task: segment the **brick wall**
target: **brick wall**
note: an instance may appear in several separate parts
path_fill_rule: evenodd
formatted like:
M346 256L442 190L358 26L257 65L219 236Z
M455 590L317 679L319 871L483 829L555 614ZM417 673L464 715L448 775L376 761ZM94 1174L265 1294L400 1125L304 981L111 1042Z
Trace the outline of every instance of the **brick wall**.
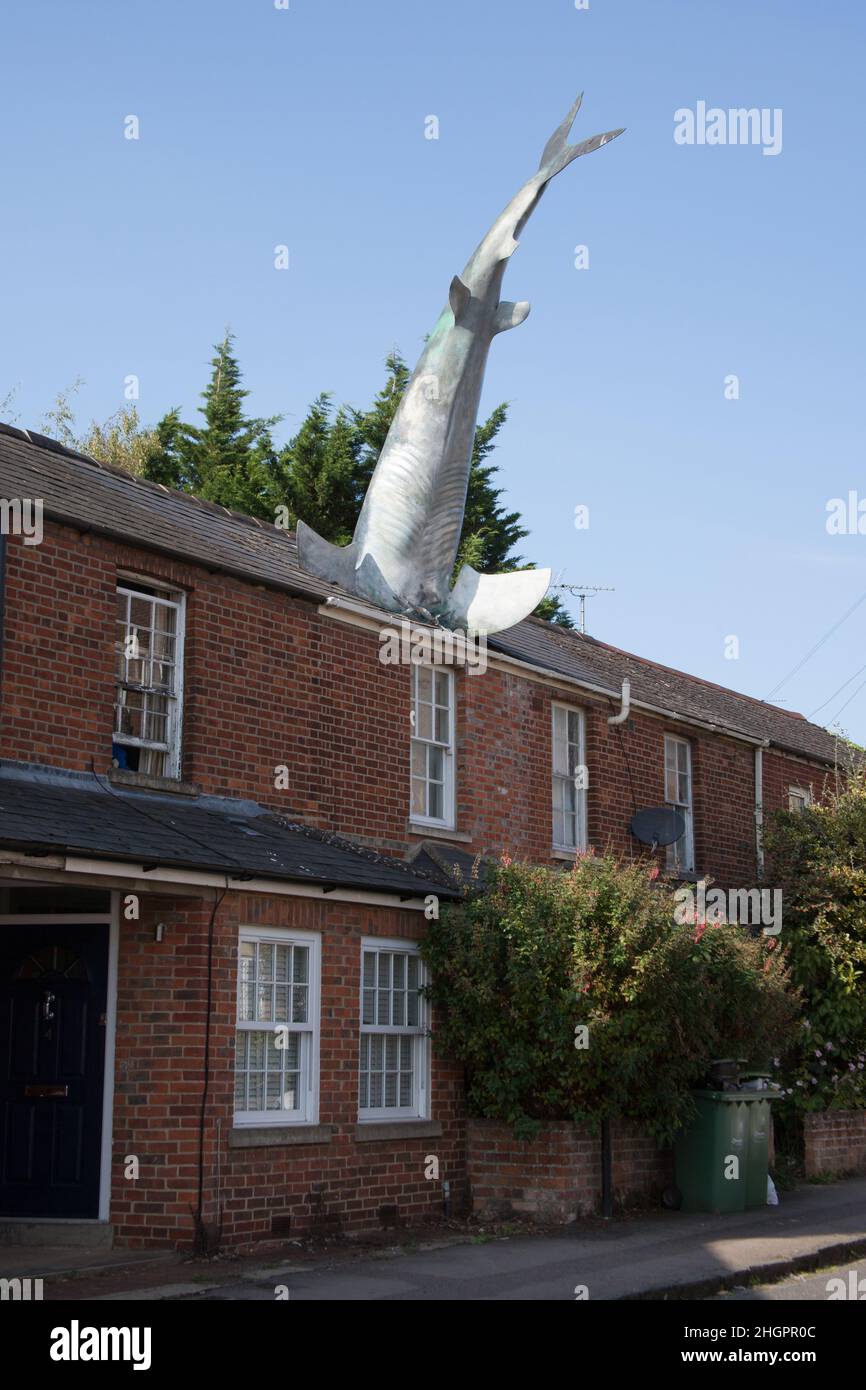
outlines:
M495 1121L470 1119L467 1125L467 1175L474 1212L500 1214L510 1211L564 1222L597 1211L601 1200L601 1136L568 1122L545 1122L538 1137L530 1142L515 1139L510 1127ZM672 1153L624 1122L612 1124L611 1142L613 1195L616 1202L653 1195L673 1181Z
M359 1230L380 1225L380 1208L395 1206L401 1223L413 1224L442 1214L443 1180L450 1180L453 1209L459 1210L464 1198L465 1144L460 1071L433 1056L431 1086L432 1119L442 1125L441 1135L360 1142L357 1137L360 965L360 942L363 935L417 939L424 919L416 912L286 897L230 893L222 900L215 921L210 1082L205 1131L204 1221L215 1228L222 1214L225 1243L238 1246L280 1234L306 1234L317 1228ZM156 897L143 898L140 921L121 921L111 1217L117 1243L127 1246L185 1246L191 1242L197 1198L199 1116L202 1092L207 974L207 941L212 902ZM231 1148L238 926L283 926L322 934L322 982L319 1124L334 1127L329 1142L249 1148ZM130 1154L139 1158L139 1178L134 1182L124 1176L124 1162ZM439 1157L439 1181L425 1179L425 1156ZM168 927L161 944L153 939L157 920Z
M824 1112L806 1114L804 1118L804 1147L806 1176L810 1178L822 1175L832 1175L856 1172L866 1172L866 1111L831 1110Z
M410 672L407 666L382 666L376 633L319 614L314 603L48 522L40 547L9 537L2 689L3 722L0 757L105 773L111 762L115 585L120 569L176 585L188 593L182 776L210 793L252 797L293 817L402 854L424 836L408 829ZM590 784L587 795L589 839L599 849L636 850L627 826L635 808L664 800L663 737L666 730L692 740L697 864L724 886L756 884L752 746L636 711L624 726L609 726L609 701L492 664L482 676L457 671L457 831L469 849L551 860L551 704L555 699L584 708ZM764 812L787 803L787 786L796 782L824 786L825 770L773 751L765 756ZM287 765L289 788L274 789L274 768Z

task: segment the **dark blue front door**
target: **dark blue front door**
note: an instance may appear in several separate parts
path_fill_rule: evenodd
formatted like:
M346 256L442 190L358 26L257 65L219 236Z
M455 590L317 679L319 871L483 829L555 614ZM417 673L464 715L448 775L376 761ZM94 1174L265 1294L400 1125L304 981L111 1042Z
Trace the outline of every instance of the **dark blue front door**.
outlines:
M108 925L85 926L0 926L0 1216L98 1217L107 991Z

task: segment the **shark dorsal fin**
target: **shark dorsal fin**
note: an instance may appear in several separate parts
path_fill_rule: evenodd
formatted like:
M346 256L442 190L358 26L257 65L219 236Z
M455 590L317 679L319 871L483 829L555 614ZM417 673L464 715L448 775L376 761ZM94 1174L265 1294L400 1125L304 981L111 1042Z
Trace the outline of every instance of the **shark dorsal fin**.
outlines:
M496 334L517 326L525 320L530 311L530 305L528 301L513 302L502 300L498 305L493 320L493 333Z
M471 299L471 292L457 274L452 279L449 289L449 304L454 315L455 323L459 322Z

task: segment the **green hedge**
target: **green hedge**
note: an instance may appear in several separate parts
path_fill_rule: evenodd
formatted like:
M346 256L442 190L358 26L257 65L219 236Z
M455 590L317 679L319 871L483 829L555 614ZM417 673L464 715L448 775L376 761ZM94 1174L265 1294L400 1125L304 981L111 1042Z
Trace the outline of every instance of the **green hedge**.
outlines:
M713 1058L733 1056L763 1061L791 1043L797 1004L773 938L753 937L741 927L677 924L672 890L657 881L658 870L649 865L590 855L578 858L571 872L503 861L488 871L485 892L471 894L432 923L423 949L433 979L428 991L436 1010L434 1035L438 1049L465 1065L469 1104L475 1114L509 1122L519 1134L530 1136L544 1119L567 1119L596 1125L603 1117L629 1117L664 1141L694 1113L689 1092ZM581 1027L588 1029L587 1047L577 1047Z

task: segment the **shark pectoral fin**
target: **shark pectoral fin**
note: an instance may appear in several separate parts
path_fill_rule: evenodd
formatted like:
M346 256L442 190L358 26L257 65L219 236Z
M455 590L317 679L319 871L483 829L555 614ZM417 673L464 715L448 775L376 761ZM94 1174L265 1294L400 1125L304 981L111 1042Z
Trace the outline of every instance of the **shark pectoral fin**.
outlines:
M298 565L306 572L330 583L335 583L346 589L352 590L355 570L356 547L354 541L343 548L325 540L301 520L297 520L297 534Z
M493 333L497 334L517 326L525 320L530 311L530 303L526 301L513 302L509 301L501 301L496 310L493 320Z
M454 627L475 635L495 633L514 625L527 617L544 597L550 584L551 569L526 570L497 575L481 575L468 565L464 565L449 596L449 610Z
M457 274L452 279L449 289L449 303L454 315L455 323L459 322L471 299L471 292Z
M399 613L406 605L393 591L370 553L365 554L360 564L356 564L358 547L354 541L345 547L337 546L325 540L299 519L297 526L298 563L304 571L328 583L337 585L358 597L378 607Z
M393 590L385 579L372 554L368 552L354 573L352 588L354 592L376 606L391 612L401 612L407 605Z

